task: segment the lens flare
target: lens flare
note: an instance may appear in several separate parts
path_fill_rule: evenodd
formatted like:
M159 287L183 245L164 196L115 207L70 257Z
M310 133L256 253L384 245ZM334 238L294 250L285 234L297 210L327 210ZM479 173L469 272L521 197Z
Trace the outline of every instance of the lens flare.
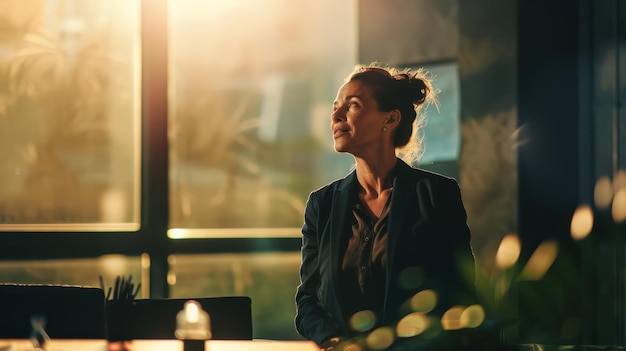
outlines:
M350 319L350 325L353 330L361 332L366 331L370 329L374 326L376 321L376 317L373 311L369 310L363 310L365 311L360 311L354 314Z
M454 306L445 312L441 319L441 325L444 330L455 330L462 329L464 326L462 322L461 317L465 309L461 306Z
M375 330L367 336L366 341L367 346L374 350L383 350L388 348L393 343L395 339L395 335L393 329L389 327L382 327Z
M421 334L430 326L430 322L428 318L424 313L418 312L414 312L407 315L401 319L398 323L396 327L396 332L399 338L403 338L416 336Z
M594 197L595 205L599 208L606 208L610 205L613 195L613 187L610 179L607 175L599 178L596 182L594 190Z
M528 261L521 274L522 277L532 280L538 280L542 278L554 262L558 253L558 244L553 240L543 242L539 245Z
M476 328L480 326L484 322L485 316L485 312L482 306L478 305L471 305L465 309L462 313L460 317L462 325L466 328Z
M626 189L626 170L622 169L618 170L618 171L614 177L613 182L613 189L614 193L616 193L620 190L622 189Z
M581 240L587 237L591 232L593 227L594 219L593 211L589 205L580 205L575 211L572 218L570 228L571 233L571 237L576 240Z
M416 312L420 312L427 313L433 310L437 303L437 294L432 290L424 290L417 293L411 298L410 303L411 309Z
M613 219L617 224L626 220L626 188L624 189L620 189L615 195L612 206L612 215Z
M341 346L341 350L344 351L363 351L362 347L359 345L355 343L348 343L346 344L342 344Z
M495 260L498 267L502 269L507 269L511 267L516 263L519 258L521 251L521 246L519 238L516 234L508 234L503 238L497 251Z

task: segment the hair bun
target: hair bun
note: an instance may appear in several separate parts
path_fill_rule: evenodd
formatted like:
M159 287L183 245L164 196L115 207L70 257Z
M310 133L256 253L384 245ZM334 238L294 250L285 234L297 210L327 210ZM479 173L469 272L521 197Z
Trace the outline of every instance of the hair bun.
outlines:
M398 73L393 76L394 80L399 83L402 94L400 95L404 96L413 103L418 105L424 102L429 91L425 81L422 79L417 77L413 74L403 73Z
M413 77L410 82L411 89L412 91L412 95L414 98L414 103L419 104L423 103L425 100L428 93L428 89L425 82L421 78Z

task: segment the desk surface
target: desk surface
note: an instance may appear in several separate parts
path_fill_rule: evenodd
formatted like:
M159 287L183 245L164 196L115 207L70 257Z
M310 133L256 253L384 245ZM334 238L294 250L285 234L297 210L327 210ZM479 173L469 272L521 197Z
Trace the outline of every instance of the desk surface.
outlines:
M307 341L288 341L266 340L238 341L234 340L211 340L205 342L205 351L317 351L321 351L315 343ZM53 339L50 343L46 351L116 351L120 349L109 346L106 340L85 340ZM182 341L176 340L135 340L130 343L129 351L183 351L183 345ZM27 340L0 339L0 351L28 351L31 343Z

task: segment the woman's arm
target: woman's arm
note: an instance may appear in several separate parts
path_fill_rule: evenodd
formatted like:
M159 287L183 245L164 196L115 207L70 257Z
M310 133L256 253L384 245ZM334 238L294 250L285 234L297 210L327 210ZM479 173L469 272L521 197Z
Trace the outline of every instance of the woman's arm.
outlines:
M320 258L319 253L318 232L319 200L316 200L314 192L308 199L305 212L304 224L302 228L302 261L300 269L300 283L297 288L296 297L296 315L295 322L297 331L304 337L321 345L330 338L340 336L342 329L334 319L327 311L318 298L318 291L321 281L319 259L330 259L330 257Z

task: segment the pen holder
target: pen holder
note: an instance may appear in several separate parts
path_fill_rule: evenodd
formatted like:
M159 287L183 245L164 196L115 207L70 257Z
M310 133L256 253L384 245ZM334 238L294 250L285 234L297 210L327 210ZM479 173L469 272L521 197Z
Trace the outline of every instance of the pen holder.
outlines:
M133 313L135 302L133 301L124 301L110 300L106 302L106 339L111 342L122 341L130 341L133 337L132 332L134 323L134 313Z

